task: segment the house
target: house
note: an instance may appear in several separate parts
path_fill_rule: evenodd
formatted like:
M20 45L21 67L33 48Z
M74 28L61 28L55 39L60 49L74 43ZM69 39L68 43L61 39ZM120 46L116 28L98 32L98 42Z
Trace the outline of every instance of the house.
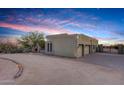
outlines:
M98 40L95 39L84 35L82 34L59 34L57 35L50 35L46 37L47 40L45 44L45 53L48 54L63 56L70 57L81 57L89 54L97 52L96 51L96 49L98 44Z

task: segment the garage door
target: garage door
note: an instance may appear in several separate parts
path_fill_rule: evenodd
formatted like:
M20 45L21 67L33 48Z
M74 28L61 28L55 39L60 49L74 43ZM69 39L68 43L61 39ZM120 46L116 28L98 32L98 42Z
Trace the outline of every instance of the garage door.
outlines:
M89 53L89 46L85 46L84 49L84 55L88 55Z

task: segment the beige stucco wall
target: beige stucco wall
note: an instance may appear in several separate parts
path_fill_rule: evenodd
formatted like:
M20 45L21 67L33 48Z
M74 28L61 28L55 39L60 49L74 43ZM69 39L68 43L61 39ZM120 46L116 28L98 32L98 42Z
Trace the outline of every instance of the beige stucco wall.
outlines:
M95 49L93 46L97 47L98 43L99 42L95 39L84 35L77 35L77 45L80 45L77 49L76 55L77 57L81 57L87 55L89 53L93 53L97 52L96 51L96 47ZM82 50L84 52L81 54ZM81 46L82 43L83 47ZM90 52L89 51L89 49L90 47ZM82 49L80 48L82 47ZM89 47L89 48L88 48L88 47Z
M89 46L86 45L82 46L81 45L78 47L77 47L76 51L77 50L75 54L76 57L80 57L85 56L89 54Z
M98 45L98 41L97 40L84 35L77 35L78 39L77 38L77 43L80 44L93 45Z
M84 46L84 56L89 54L89 46Z
M76 47L75 49L76 44L76 40L74 36L69 37L67 36L68 37L64 36L61 36L57 37L47 37L47 39L48 41L46 42L52 42L53 46L53 52L51 54L62 56L75 57L75 55ZM46 53L49 53L47 51L46 49Z
M76 58L77 57L81 57L82 55L82 50L83 52L82 47L83 46L79 46L78 48L77 46L77 51L75 53Z
M61 34L62 35L57 35L47 36L47 40L46 45L47 47L47 42L52 42L53 46L53 50L52 53L48 53L47 50L47 49L46 47L45 53L50 54L58 55L60 56L75 57L82 57L84 54L84 56L89 52L89 48L88 50L87 45L93 45L97 46L98 42L97 40L91 38L84 35L76 35L78 34L73 35ZM95 49L92 48L92 53L95 52ZM80 44L84 45L84 47L80 46Z

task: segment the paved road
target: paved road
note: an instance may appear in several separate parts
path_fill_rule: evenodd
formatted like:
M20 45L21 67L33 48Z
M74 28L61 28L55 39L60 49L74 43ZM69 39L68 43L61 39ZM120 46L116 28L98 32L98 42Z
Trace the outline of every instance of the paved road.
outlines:
M114 55L96 54L82 58L83 59L73 59L65 58L50 56L43 55L27 54L0 54L0 57L4 57L13 59L22 64L24 68L24 72L23 72L22 76L15 80L15 84L55 84L53 85L60 84L70 84L68 85L77 84L124 84L124 76L123 63L124 57L122 56ZM118 69L118 67L120 68L122 69Z

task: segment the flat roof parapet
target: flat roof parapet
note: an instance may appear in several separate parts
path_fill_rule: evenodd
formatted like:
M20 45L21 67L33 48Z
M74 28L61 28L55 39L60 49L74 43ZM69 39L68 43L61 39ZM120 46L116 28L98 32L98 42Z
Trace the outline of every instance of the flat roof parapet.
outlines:
M86 36L88 35L80 34L71 34L63 33L65 34L61 34L49 35L45 37L50 38L57 38L64 37L73 36L77 36L77 35L88 38L95 40L98 40L92 37Z

